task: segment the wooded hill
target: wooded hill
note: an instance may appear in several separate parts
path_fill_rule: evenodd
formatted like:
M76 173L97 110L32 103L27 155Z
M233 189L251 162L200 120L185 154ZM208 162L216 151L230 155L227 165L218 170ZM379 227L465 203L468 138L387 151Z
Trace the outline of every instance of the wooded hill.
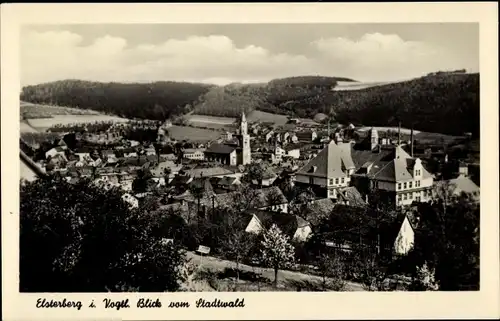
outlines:
M182 82L126 83L106 83L75 80L64 80L33 86L23 87L20 100L27 102L94 110L127 118L136 118L158 120L164 120L173 116L190 112L200 96L209 91L213 85Z
M135 84L101 83L77 81L62 81L23 88L21 100L39 103L50 103L66 106L93 109L130 118L164 119L168 117L193 111L198 114L234 117L245 111L258 110L297 117L312 118L318 113L324 113L331 116L340 123L356 123L368 126L396 126L399 120L408 127L412 124L416 130L456 135L461 135L465 132L470 132L476 137L479 133L479 74L435 74L407 81L354 90L333 91L337 81L353 81L345 78L310 76L285 78L259 84L232 84L225 86L213 86L198 84L167 82L160 82L149 84Z

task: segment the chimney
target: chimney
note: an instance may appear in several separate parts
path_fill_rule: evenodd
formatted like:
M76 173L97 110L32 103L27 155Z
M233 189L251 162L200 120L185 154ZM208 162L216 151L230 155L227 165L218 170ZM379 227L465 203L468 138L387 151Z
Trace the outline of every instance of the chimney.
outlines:
M399 146L401 143L401 122L399 122L398 127L398 141L397 145Z
M413 125L412 125L410 137L411 151L411 152L410 156L413 157L414 155L414 140L413 129Z

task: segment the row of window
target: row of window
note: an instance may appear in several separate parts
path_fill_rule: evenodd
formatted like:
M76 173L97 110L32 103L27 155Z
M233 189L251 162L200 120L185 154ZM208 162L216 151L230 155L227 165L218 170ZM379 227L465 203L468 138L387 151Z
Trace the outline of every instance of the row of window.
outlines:
M413 182L409 181L411 182L398 183L398 190L410 188L410 189L413 188ZM415 186L416 188L421 186L421 181L415 181Z
M422 191L422 195L420 192L413 192L398 194L398 201L407 200L412 200L414 197L414 193L415 195L415 199L417 202L421 200L421 196L428 197L432 196L431 195L431 191L429 190L425 190L427 191Z
M340 180L340 183L343 184L345 183L345 179L343 176ZM338 185L339 183L339 178L335 178L335 184ZM332 185L334 184L334 179L330 179L329 184Z

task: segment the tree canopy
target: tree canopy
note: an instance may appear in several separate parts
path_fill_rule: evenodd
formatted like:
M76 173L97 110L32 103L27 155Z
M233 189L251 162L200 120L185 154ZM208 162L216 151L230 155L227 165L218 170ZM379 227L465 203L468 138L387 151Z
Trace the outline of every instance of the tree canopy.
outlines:
M149 216L138 209L130 209L122 199L123 194L117 188L106 191L94 186L87 180L81 180L77 183L71 184L58 177L52 177L23 184L20 189L20 292L93 292L116 291L139 291L152 292L175 291L179 288L181 280L180 269L184 261L184 254L174 245L164 243L159 235L151 232L153 225Z

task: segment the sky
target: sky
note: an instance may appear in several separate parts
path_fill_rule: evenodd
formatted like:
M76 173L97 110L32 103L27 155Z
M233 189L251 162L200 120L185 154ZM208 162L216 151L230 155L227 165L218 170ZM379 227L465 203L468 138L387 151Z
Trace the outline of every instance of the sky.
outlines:
M235 82L266 82L275 78L306 75L337 76L366 82L403 80L422 76L432 71L463 69L473 73L479 71L479 25L474 23L357 24L130 24L30 25L22 27L20 40L21 74L21 86L66 79L76 79L107 82L191 81L222 85Z

